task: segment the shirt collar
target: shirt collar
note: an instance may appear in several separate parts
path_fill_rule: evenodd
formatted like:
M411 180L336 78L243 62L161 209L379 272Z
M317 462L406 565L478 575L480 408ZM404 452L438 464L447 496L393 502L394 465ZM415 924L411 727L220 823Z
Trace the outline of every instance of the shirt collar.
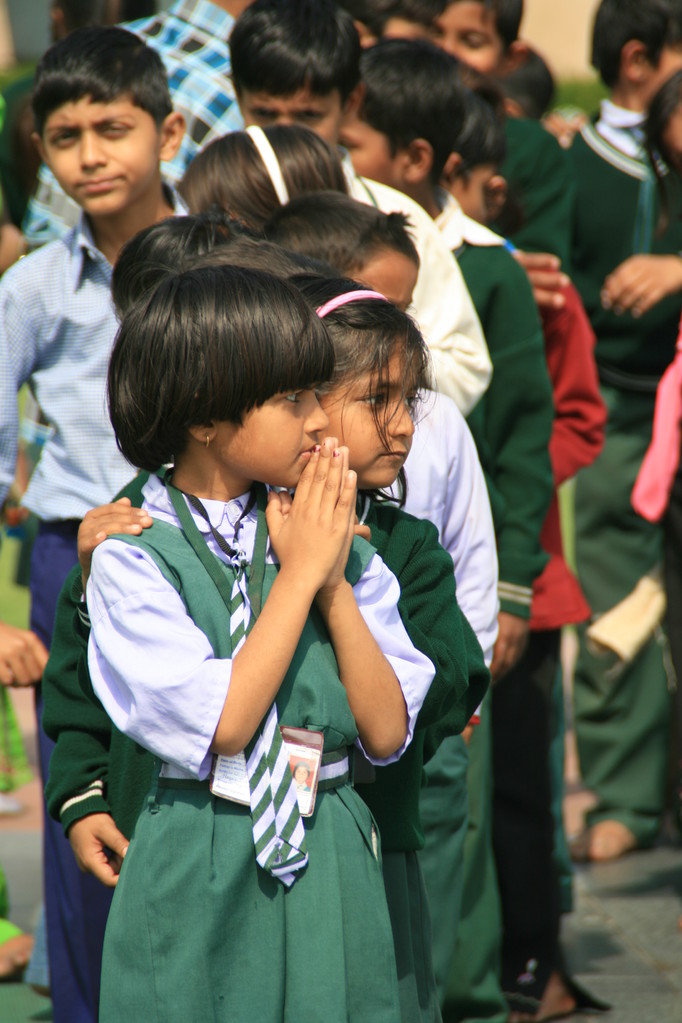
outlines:
M189 23L194 27L209 34L224 34L224 40L227 45L227 38L232 28L235 19L225 10L209 0L180 0L170 8L169 13L181 20Z
M81 281L85 265L86 258L100 264L109 277L112 269L107 259L97 247L92 234L91 226L85 213L81 212L78 223L74 229L71 245L72 272L71 281L72 290L75 292ZM188 208L184 201L172 186L164 181L163 186L166 197L172 208L175 215L188 215Z
M228 502L205 499L201 500L209 518L208 522L194 509L188 504L189 510L197 527L202 534L210 534L210 526L227 538L233 535L235 527L249 500L249 492ZM177 519L167 488L156 475L151 474L142 491L146 507L152 517L159 514L164 518ZM256 515L256 509L252 508L245 521Z
M632 158L641 158L643 154L645 113L626 109L616 105L611 101L606 99L601 102L599 119L596 125L597 132L609 143L619 151Z
M449 250L453 252L461 248L462 244L466 242L477 247L487 247L503 245L505 241L489 229L466 215L457 201L450 193L443 189L438 189L437 198L441 211L435 222Z
M355 171L349 151L341 146L337 146L337 152L340 158L343 172L349 187L352 187L353 183L357 181L358 177Z

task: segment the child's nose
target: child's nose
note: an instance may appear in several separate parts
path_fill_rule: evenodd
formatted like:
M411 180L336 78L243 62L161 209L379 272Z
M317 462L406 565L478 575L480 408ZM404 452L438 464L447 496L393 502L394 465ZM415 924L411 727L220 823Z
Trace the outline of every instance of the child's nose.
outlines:
M404 401L399 404L390 420L389 427L390 433L395 436L412 437L415 429L410 409Z
M80 151L80 157L82 165L87 167L101 164L103 161L102 148L97 135L93 132L84 132L81 138Z
M315 397L315 406L312 410L308 422L308 432L313 434L326 430L330 422L329 418Z

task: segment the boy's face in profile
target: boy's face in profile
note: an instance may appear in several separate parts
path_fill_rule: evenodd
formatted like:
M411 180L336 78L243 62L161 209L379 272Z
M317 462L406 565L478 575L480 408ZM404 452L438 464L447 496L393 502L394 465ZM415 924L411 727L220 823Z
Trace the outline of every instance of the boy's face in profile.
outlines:
M77 101L65 103L48 116L41 136L33 136L42 156L66 193L77 202L91 218L107 217L154 199L160 188L160 161L172 158L176 153L184 131L184 119L180 113L171 113L159 128L150 114L124 96L105 103L91 101L86 97Z
M340 140L342 145L348 149L356 173L401 191L405 190L405 182L402 170L403 162L401 149L393 154L387 137L373 127L358 115L344 125Z
M377 251L365 262L361 268L349 275L353 279L380 293L405 313L411 303L418 276L418 266L403 253L394 249L384 248Z
M308 128L315 132L332 146L337 146L342 123L356 99L354 94L343 104L340 92L336 89L325 95L314 94L307 86L288 96L275 95L265 92L258 92L242 89L238 92L238 101L246 126L255 125L265 128L275 124L288 125L297 125Z
M495 74L503 69L505 53L504 43L498 33L494 12L480 0L457 0L449 4L435 22L437 33L434 39L436 44L461 61L483 74Z

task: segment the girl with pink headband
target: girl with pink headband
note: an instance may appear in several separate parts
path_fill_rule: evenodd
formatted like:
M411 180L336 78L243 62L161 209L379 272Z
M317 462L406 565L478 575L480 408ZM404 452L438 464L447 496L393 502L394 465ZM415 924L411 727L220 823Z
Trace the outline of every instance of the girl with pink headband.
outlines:
M349 465L358 474L358 516L372 543L401 584L400 614L415 645L423 650L427 635L437 672L421 710L414 739L398 764L356 773L356 788L376 818L382 838L384 881L393 930L403 1023L423 1023L440 1017L432 959L428 903L417 854L424 841L418 801L423 767L446 736L462 733L486 692L488 675L480 645L451 592L453 577L453 560L438 543L438 531L432 522L403 513L391 499L395 494L402 505L406 495L404 466L413 441L416 413L427 384L428 358L422 337L412 319L383 298L381 294L345 280L293 278L323 319L334 344L336 360L333 378L320 388L320 401L334 431L349 449ZM431 481L437 495L445 483Z

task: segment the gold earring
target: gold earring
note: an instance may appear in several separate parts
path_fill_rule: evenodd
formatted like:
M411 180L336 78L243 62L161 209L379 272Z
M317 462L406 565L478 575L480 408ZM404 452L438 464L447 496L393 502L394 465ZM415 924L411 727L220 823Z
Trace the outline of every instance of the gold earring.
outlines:
M208 448L210 443L210 440L209 435L206 435L205 444L206 448Z

